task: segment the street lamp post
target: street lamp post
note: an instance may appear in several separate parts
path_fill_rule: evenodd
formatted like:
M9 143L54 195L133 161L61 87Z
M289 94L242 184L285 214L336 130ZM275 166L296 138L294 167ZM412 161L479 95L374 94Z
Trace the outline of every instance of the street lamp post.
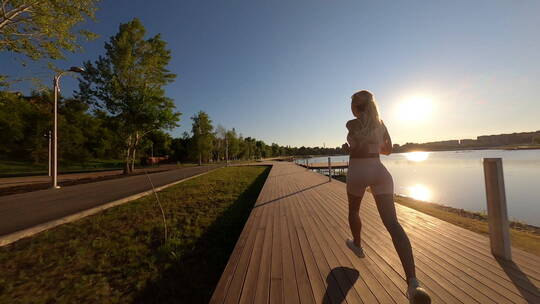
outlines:
M48 176L50 176L52 175L51 168L51 161L52 139L52 134L51 130L48 130L48 135L47 133L48 141L48 152L49 156L48 161Z
M226 133L225 137L226 149L225 153L226 155L225 154L226 160L226 166L230 165L229 164L228 151L228 137L226 132L225 135Z
M59 72L54 77L53 83L54 87L54 116L53 131L52 138L53 136L52 145L52 161L51 188L55 189L59 188L57 179L58 171L57 143L58 133L57 135L58 115L58 109L57 109L59 89L59 81L61 76L66 72L70 72L83 73L84 69L80 67L72 67L68 70Z

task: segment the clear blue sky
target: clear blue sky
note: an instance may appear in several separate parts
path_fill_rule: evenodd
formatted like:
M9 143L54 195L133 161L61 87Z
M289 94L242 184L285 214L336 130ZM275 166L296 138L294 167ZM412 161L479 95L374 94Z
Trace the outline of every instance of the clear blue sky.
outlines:
M172 131L173 137L190 128L190 117L199 110L207 111L214 122L229 128L234 127L243 134L283 145L338 146L346 140L345 122L352 118L349 107L350 97L357 90L368 89L375 93L383 117L396 143L421 142L446 139L472 138L478 135L539 130L540 126L540 1L376 1L216 1L180 1L104 0L100 5L97 23L88 23L87 27L100 35L99 39L84 44L85 52L68 57L60 66L78 65L84 60L95 60L103 51L103 42L118 31L118 25L135 17L141 18L150 36L160 32L174 55L169 69L178 74L177 80L166 91L183 114L180 127ZM52 73L34 63L23 69L12 55L4 52L0 56L1 73L20 77L33 76L51 78ZM401 105L414 96L418 100L428 100L431 111ZM76 80L65 77L62 90L69 94L76 86ZM26 92L31 85L23 84L17 87ZM406 112L413 119L402 119Z

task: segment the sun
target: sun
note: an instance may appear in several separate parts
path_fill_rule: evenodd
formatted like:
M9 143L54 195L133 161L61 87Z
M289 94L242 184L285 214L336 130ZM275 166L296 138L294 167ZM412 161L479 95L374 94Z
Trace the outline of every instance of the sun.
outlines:
M429 119L433 111L433 103L432 99L426 96L415 96L404 99L398 106L397 113L398 117L402 120L406 122L421 122Z

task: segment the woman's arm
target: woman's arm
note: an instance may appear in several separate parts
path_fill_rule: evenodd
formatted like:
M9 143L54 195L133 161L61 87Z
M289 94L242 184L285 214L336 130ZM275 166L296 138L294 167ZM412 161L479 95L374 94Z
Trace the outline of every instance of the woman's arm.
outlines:
M349 154L350 150L349 144L348 143L344 143L341 148L342 148L342 149L345 153Z
M390 155L392 152L392 141L388 131L386 127L383 122L384 131L383 138L383 146L380 153L386 155Z

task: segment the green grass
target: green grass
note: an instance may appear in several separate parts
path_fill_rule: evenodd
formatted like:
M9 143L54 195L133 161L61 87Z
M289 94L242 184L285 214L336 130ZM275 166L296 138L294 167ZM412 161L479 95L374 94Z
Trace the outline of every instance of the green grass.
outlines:
M180 302L185 303L206 303L209 299L263 184L269 171L268 166L223 168L166 189L158 193L166 215L169 239L164 243L163 219L153 195L105 211L99 214L70 223L0 248L0 303L78 303L82 302L103 303L133 302L152 303Z
M34 175L48 174L48 165L45 163L39 163L35 164L31 162L4 160L0 160L0 177L9 176ZM95 160L90 160L83 163L74 163L63 161L59 161L59 173L92 171L111 169L122 169L122 162L119 160L101 160L97 159Z
M0 177L22 176L39 175L48 174L48 167L46 163L41 163L35 164L31 162L18 161L4 160L0 160ZM59 173L82 172L88 172L108 170L123 169L123 164L121 160L105 160L95 159L86 161L83 163L78 163L63 161L59 161ZM199 164L191 163L180 163L177 167L187 167L196 166ZM158 167L158 165L149 165L145 168ZM141 166L136 163L135 168L141 168Z
M47 173L47 164L33 164L28 162L14 161L4 160L0 160L0 175L14 174L32 172L43 172Z

